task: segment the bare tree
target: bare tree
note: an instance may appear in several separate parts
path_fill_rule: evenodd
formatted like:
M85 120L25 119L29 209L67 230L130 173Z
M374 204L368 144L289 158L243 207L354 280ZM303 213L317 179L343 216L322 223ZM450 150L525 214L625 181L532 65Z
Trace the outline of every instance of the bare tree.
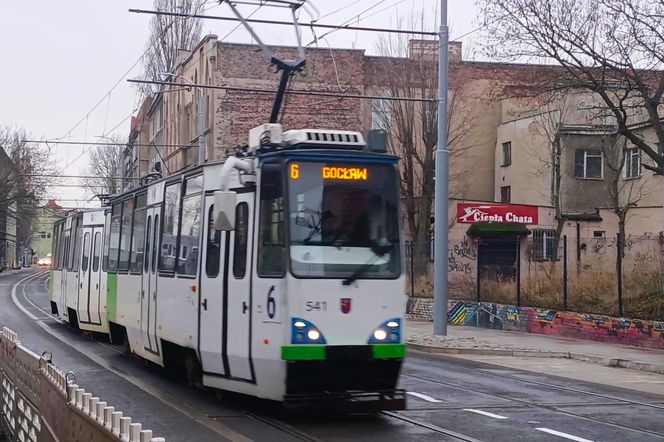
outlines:
M84 187L95 195L111 195L121 193L122 189L122 181L116 178L123 176L123 167L124 155L123 153L126 143L120 136L114 136L110 138L118 144L112 145L100 145L91 150L87 167L85 174L95 178L86 178L84 181Z
M39 202L46 194L51 178L57 171L49 150L25 141L31 138L24 129L16 127L0 126L0 145L5 151L9 160L8 164L0 161L0 207L7 207L16 202L17 217L22 221L17 226L17 239L20 243L27 244L30 236L34 231L34 221L37 215L37 209Z
M200 41L202 29L202 20L198 18L161 15L153 15L150 24L150 33L147 45L147 51L144 61L144 79L162 81L162 74L170 71L173 68L179 49L190 50ZM202 12L204 1L200 0L154 0L153 6L155 10L166 12L189 14L197 14ZM151 85L140 85L140 90L147 95L152 95L154 91Z
M438 139L437 78L437 51L438 41L420 41L414 35L401 34L394 36L379 38L377 45L378 55L391 58L390 72L385 78L382 93L391 97L415 97L425 100L421 102L388 100L381 100L373 103L374 126L386 130L389 135L389 150L400 158L400 188L410 237L417 245L413 255L416 277L426 274L431 235L433 202L434 198L435 152ZM463 145L463 137L473 126L468 111L464 106L464 89L457 83L450 86L448 108L448 143L452 160L469 147ZM413 16L408 26L403 26L403 20L397 27L427 30L425 11L418 16ZM468 171L453 169L449 181L458 183ZM456 189L464 188L458 185Z
M563 229L565 224L563 204L561 195L562 187L562 173L561 168L564 144L560 131L569 117L567 93L556 91L552 92L544 92L535 98L535 114L533 118L533 132L544 137L547 144L546 149L541 149L540 145L529 146L529 154L537 160L540 165L532 172L538 176L549 176L550 205L555 209L556 226L554 240L554 250L558 250ZM552 256L552 261L558 261L559 257L557 253ZM532 140L537 141L534 136Z
M619 237L618 252L623 258L625 253L626 235L625 228L629 211L638 206L639 202L648 194L648 182L651 177L647 176L641 176L641 166L640 156L634 154L636 149L630 145L627 139L612 134L602 138L602 151L608 171L607 189L613 211L618 219L618 233ZM616 265L620 265L617 260Z
M486 54L497 59L546 61L560 65L553 82L551 78L542 79L550 88L585 88L600 98L608 110L617 132L652 159L652 164L644 163L644 167L660 174L664 172L664 160L653 141L647 139L635 124L645 122L653 125L659 146L664 146L664 125L662 121L662 97L664 93L664 51L664 2L660 0L558 0L554 1L510 0L478 0L487 26L487 37L484 49Z

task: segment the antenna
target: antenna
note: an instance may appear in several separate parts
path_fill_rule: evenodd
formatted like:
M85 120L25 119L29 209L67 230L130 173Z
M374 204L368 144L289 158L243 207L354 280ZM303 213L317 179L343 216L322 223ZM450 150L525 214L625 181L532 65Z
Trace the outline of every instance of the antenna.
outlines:
M262 51L270 60L271 64L275 66L278 72L281 71L281 78L270 116L270 123L277 123L283 100L289 81L294 74L303 70L306 60L305 61L304 49L301 42L301 35L299 25L296 14L296 11L306 3L306 0L220 0L220 3L227 3L238 19L260 46ZM285 60L279 57L273 49L262 41L251 26L241 14L237 7L238 4L263 6L267 5L272 7L289 8L291 11L298 49L298 55L296 60Z

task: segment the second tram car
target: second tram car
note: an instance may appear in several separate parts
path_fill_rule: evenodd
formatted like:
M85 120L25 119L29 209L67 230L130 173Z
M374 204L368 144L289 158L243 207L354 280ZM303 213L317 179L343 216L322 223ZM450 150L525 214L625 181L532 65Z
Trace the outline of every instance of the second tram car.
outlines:
M399 409L405 407L405 393L396 387L405 350L402 334L406 301L401 222L399 214L397 158L367 146L360 132L299 130L282 132L280 124L267 124L251 131L247 151L220 162L208 163L111 198L102 221L103 211L86 212L55 224L54 269L51 276L51 301L54 311L71 324L85 330L109 333L114 342L124 342L134 354L160 365L182 367L193 383L298 405L328 400L366 409Z

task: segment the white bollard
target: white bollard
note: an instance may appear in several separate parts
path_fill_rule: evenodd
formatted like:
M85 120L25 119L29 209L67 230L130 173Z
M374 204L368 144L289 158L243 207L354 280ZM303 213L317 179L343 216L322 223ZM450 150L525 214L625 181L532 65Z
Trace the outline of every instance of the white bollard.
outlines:
M104 410L104 417L103 422L104 428L108 430L109 431L111 431L112 419L112 414L115 410L114 407L106 407Z
M129 438L129 442L139 442L140 433L142 428L142 424L138 423L132 423L130 426Z
M96 406L96 421L103 426L104 424L104 410L106 407L107 403L105 402L98 402Z
M75 393L78 388L78 384L69 384L67 387L67 391L69 402L70 404L74 405L75 403Z
M82 409L82 400L83 394L85 390L81 388L77 388L75 391L75 405L79 410Z
M123 412L113 412L112 415L112 420L111 433L115 436L119 436L120 434L120 423L123 416Z
M96 420L97 414L97 406L99 402L99 398L95 397L91 398L90 397L89 406L89 413L90 417L94 420Z
M130 426L132 422L132 421L131 417L125 417L121 420L120 427L120 439L123 441L128 441L129 439Z
M139 442L151 442L152 440L152 434L153 434L151 430L142 430L140 433L139 438Z
M82 398L82 409L85 414L89 415L90 413L90 400L93 394L89 393L83 393Z

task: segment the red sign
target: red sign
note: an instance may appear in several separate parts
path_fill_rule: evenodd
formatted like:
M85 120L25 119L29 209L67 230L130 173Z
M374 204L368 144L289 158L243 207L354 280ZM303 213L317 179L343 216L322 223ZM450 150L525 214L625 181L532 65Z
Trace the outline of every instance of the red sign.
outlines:
M457 203L457 223L473 223L477 222L494 223L507 223L538 224L538 207L534 206L514 205L510 204L474 203Z
M351 298L341 298L340 303L342 313L347 314L349 313L351 309L351 305L352 301Z

